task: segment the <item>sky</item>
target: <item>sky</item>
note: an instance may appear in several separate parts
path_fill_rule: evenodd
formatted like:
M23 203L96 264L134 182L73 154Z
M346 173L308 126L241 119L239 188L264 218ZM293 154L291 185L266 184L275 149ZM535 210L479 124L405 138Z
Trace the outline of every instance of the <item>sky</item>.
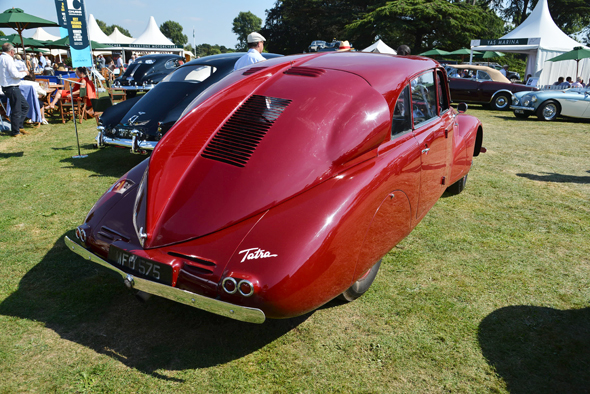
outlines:
M134 38L138 36L146 29L150 16L154 16L158 26L169 20L175 21L183 25L183 32L188 38L188 43L193 44L192 32L194 27L196 46L203 43L223 45L227 47L234 47L237 43L237 36L232 31L232 21L241 12L249 11L263 20L264 26L265 10L273 7L275 0L251 0L247 1L233 0L220 0L214 1L196 0L84 0L86 15L93 14L96 19L103 21L108 25L116 24L126 28ZM57 15L54 0L0 0L0 12L13 7L21 8L25 12L46 19L57 22ZM59 28L44 28L48 33L59 36ZM35 29L25 31L24 36L30 37L34 34ZM0 28L6 34L14 34L14 30L6 28Z

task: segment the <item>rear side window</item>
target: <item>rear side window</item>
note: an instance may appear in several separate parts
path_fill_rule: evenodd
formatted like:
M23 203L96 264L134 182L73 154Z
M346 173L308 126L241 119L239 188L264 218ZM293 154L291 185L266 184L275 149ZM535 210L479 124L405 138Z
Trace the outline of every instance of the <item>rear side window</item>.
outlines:
M491 81L492 79L488 73L484 71L480 70L478 70L477 73L477 79L480 80L487 81Z
M448 97L447 92L447 85L442 71L437 69L437 74L438 100L440 109L440 113L442 113L449 109Z
M437 116L437 108L436 87L434 79L434 72L430 71L419 76L412 80L410 85L411 89L411 93L412 109L414 128L418 127L423 123Z
M411 113L410 108L411 108L410 97L410 87L406 86L402 91L399 96L396 102L393 114L392 123L392 131L391 129L392 138L403 133L412 129L411 117Z

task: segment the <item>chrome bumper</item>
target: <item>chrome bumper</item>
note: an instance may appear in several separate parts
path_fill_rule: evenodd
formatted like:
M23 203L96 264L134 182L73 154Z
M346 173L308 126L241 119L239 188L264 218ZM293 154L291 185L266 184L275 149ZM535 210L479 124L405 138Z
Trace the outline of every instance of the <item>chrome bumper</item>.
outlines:
M84 258L109 269L115 272L123 278L126 285L131 288L187 305L209 312L237 320L252 323L262 324L265 320L265 314L261 309L240 306L206 297L201 295L133 276L122 271L86 249L66 236L65 241L66 246L71 250Z
M533 113L536 109L532 107L518 106L511 105L509 109L516 110L533 111Z
M142 153L142 151L153 151L157 145L157 141L153 141L139 140L135 135L132 139L114 138L108 137L104 135L104 130L99 129L97 137L95 138L97 147L101 148L107 145L117 146L130 148L131 153Z

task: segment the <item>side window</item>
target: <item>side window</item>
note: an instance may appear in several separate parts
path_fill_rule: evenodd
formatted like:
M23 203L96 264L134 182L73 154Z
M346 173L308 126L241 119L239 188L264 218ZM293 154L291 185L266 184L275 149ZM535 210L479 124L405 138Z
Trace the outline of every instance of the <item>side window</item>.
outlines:
M442 113L449 109L448 97L447 92L447 85L442 71L437 69L438 79L437 77L438 95L438 102L440 109L440 113Z
M434 72L430 71L419 76L411 81L411 91L412 109L414 128L417 128L421 124L437 116L436 89L434 78Z
M490 81L492 80L488 73L484 71L478 70L477 73L477 79L480 80L486 81Z
M411 109L410 98L410 87L406 86L402 91L399 96L395 104L392 121L392 127L391 134L393 139L396 136L412 129L411 120L411 114L410 107Z

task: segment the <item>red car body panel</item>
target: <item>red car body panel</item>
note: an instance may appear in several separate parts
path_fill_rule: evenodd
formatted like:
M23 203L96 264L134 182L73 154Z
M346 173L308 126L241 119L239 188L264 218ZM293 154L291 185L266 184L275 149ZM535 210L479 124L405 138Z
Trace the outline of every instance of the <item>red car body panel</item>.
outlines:
M85 247L106 259L111 245L141 257L171 266L173 271L171 286L241 306L261 309L267 317L281 318L301 315L322 305L346 290L410 232L449 186L466 175L481 144L482 124L474 117L456 113L455 109L437 110L437 116L410 131L391 137L393 111L399 94L419 73L434 72L444 89L438 102L450 102L445 72L431 59L357 53L323 53L273 59L233 73L197 98L191 110L162 138L150 158L129 172L98 201L81 227L87 235ZM249 99L264 98L254 117L263 119L275 108L269 98L281 99L286 103L245 164L240 166L209 158L205 153L231 121L243 116ZM255 290L251 297L225 292L220 284L227 277L249 280ZM137 194L145 171L147 192ZM145 206L145 212L134 216L138 206Z

